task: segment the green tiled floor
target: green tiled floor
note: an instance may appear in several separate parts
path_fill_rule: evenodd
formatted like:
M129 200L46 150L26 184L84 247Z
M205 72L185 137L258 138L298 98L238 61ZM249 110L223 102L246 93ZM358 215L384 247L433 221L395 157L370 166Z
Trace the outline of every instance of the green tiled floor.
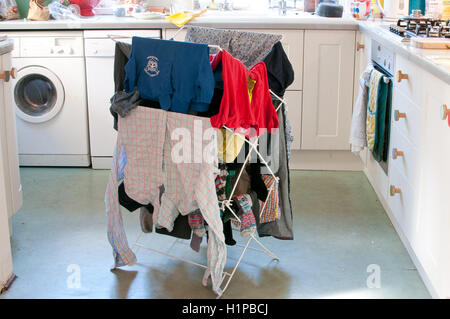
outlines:
M359 172L327 172L293 171L291 175L291 195L294 213L295 241L282 241L265 237L261 241L282 259L278 263L271 261L268 256L255 252L248 253L224 297L225 298L430 298L429 294L393 227L365 176ZM22 168L21 173L24 192L24 207L13 217L13 254L14 268L18 278L9 290L1 298L215 298L211 290L201 286L202 269L154 253L140 250L137 264L111 273L112 253L106 236L104 194L108 172L73 168ZM148 245L203 262L206 258L205 248L199 254L190 250L188 242L161 235L149 234L144 238ZM124 221L129 241L133 243L139 231L138 215L124 211ZM368 265L376 265L380 270L380 288L367 288ZM228 249L228 268L238 257L241 249L234 247ZM79 269L80 287L73 286L73 269Z

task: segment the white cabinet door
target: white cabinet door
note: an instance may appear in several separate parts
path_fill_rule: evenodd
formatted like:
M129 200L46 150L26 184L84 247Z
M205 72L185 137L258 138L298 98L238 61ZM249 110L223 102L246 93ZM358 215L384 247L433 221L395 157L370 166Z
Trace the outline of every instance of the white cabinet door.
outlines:
M5 120L5 132L0 133L6 137L7 144L8 168L8 173L9 177L11 210L9 212L9 218L21 208L23 202L22 189L19 170L18 146L16 130L16 117L13 102L13 89L10 81L8 82L3 82L3 86L4 92L2 104L3 104L2 116ZM1 70L11 70L13 66L11 64L11 54L6 54L2 56L2 66Z
M355 31L306 30L305 34L303 93L302 140L301 148L308 150L349 150L350 146L348 142L350 130L352 111L355 47Z
M302 91L286 91L284 97L287 104L287 117L291 125L292 129L292 133L294 140L291 145L291 149L295 150L299 150L301 145L301 128L302 106ZM276 107L279 105L275 105Z
M15 131L13 105L11 97L11 86L6 82L0 81L0 180L0 291L3 289L8 280L12 275L13 268L10 242L9 217L15 210L14 196L11 195L19 192L15 185L18 180L17 142L15 139ZM0 57L0 73L11 69L11 54L8 53ZM12 175L17 175L17 178L11 179ZM11 154L11 149L15 150L15 154ZM9 129L14 129L13 133ZM13 120L11 121L11 115Z
M96 157L108 157L112 156L117 137L117 133L113 128L113 118L109 110L111 97L114 93L114 82L113 75L114 57L97 58L93 57L86 57L86 64L89 112L90 145L91 151L91 156Z
M420 184L420 210L413 246L439 297L444 298L450 298L450 203L448 199L450 192L450 128L448 120L441 120L441 108L443 104L450 106L450 86L427 73L425 83L429 83L425 89L425 104L426 109L425 124L425 134L423 146L423 161L422 176Z

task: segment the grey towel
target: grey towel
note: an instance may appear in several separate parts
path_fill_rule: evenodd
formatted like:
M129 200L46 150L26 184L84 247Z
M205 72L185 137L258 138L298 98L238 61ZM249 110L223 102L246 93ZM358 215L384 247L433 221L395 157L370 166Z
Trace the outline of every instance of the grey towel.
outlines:
M287 153L285 137L286 137L285 132L284 122L285 112L283 105L278 112L280 127L280 134L278 134L280 140L279 159L280 166L276 175L280 178L279 187L279 202L281 214L280 219L273 222L261 224L258 225L257 230L260 237L271 236L281 239L286 239L293 240L293 219L292 208L289 193L290 195L290 186L289 167L287 157Z
M135 88L132 92L128 93L121 91L117 92L112 96L110 100L111 104L110 111L117 113L122 117L126 117L129 113L139 105L140 101L140 96L139 91Z
M282 35L278 34L273 34L254 32L231 30L225 30L210 28L189 26L185 37L185 41L197 43L205 43L213 45L217 45L229 52L234 57L240 60L248 69L263 60L271 51L275 43L281 40Z

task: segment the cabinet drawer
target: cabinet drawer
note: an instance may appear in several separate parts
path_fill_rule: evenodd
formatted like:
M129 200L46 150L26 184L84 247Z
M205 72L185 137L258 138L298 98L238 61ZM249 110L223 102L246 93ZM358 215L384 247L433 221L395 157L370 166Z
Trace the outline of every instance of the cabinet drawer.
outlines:
M417 207L416 201L415 190L412 185L408 183L407 179L401 174L401 169L395 162L390 165L389 179L388 202L391 210L405 234L408 236L413 232ZM401 190L401 193L396 193L392 196L390 188L394 187Z
M394 92L392 104L391 122L392 122L393 129L399 129L402 133L414 146L418 148L422 144L423 136L423 122L424 116L422 111L406 96L400 91L396 90ZM399 117L396 120L396 112L398 112Z
M120 38L125 38L135 36L147 37L156 38L161 38L161 30L157 29L158 30L141 30L132 29L128 30L88 30L84 31L84 39L93 38L108 38L108 36L112 36Z
M417 105L422 106L423 104L423 94L422 77L422 73L420 68L401 56L397 54L396 57L396 61L394 79L394 87L396 91L400 91L404 94L412 99ZM400 83L398 77L400 73L409 78L406 79L400 79Z
M395 165L393 169L399 170L401 174L405 176L408 182L415 187L418 183L420 172L419 166L420 158L420 153L417 148L413 146L411 142L394 126L391 132L391 136L389 160L390 163Z

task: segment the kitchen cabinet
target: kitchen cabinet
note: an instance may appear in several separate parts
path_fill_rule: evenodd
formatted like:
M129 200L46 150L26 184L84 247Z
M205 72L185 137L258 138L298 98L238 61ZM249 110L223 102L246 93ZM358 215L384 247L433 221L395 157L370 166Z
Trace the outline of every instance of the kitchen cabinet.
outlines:
M349 150L349 137L352 113L355 46L355 31L336 31L306 30L304 38L303 103L301 149L306 150Z
M2 123L0 134L4 140L3 151L4 161L3 163L6 174L6 184L8 196L7 200L8 210L8 215L9 219L19 210L23 203L22 194L22 188L20 178L19 169L18 148L16 130L16 118L13 103L13 91L11 81L7 81L0 80L1 85L2 95L1 103L2 107L0 111L0 120ZM9 53L1 56L0 72L10 71L13 67L11 61L11 54Z
M18 160L17 145L15 122L15 116L13 107L12 90L7 72L11 71L11 58L12 40L5 40L0 43L3 54L0 58L0 72L4 77L0 82L0 187L0 292L7 285L9 280L14 277L10 242L11 230L9 226L11 217L22 205L22 193L20 183Z
M395 68L392 103L389 163L389 170L387 175L382 174L380 167L368 153L364 170L410 254L433 297L450 298L450 251L448 244L450 240L450 206L447 199L450 186L450 171L447 166L450 161L450 124L448 119L442 119L446 105L450 110L450 89L449 85L398 53L395 58ZM409 76L402 79L396 78L399 72ZM396 111L403 113L403 117L394 117Z
M448 199L450 188L450 122L446 119L442 119L441 112L445 104L450 110L450 89L448 85L432 75L428 74L421 74L426 84L423 91L425 100L425 127L423 149L422 171L420 184L419 213L413 238L411 238L412 244L439 297L444 298L450 298L450 249L448 243L450 243L450 205Z
M301 127L302 105L302 91L286 91L285 94L284 99L287 105L287 117L291 125L292 129L292 133L294 140L291 145L291 150L301 150Z

